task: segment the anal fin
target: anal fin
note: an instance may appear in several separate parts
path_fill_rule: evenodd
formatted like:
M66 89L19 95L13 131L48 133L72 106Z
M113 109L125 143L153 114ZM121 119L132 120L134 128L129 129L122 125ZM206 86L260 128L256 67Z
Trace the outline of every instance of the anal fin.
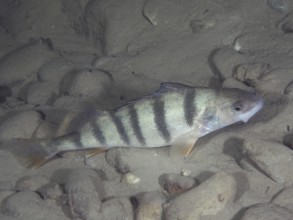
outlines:
M108 149L106 148L95 148L91 149L85 150L85 154L84 154L86 158L88 158L104 152Z

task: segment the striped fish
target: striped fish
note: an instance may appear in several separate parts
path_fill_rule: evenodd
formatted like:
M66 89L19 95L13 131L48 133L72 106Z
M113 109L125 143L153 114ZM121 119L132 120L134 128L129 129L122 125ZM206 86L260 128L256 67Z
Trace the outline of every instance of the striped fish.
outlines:
M263 100L256 94L236 89L223 89L217 90L205 88L196 88L176 83L162 83L159 90L154 93L139 100L133 101L114 110L102 112L92 111L88 114L87 119L80 123L80 129L74 132L55 138L30 141L20 147L18 143L8 144L1 148L5 148L10 151L23 161L26 166L35 167L40 165L60 152L74 150L98 148L127 147L158 147L170 145L176 146L183 154L188 155L197 139L209 133L239 121L247 122L252 116L262 108L263 104Z

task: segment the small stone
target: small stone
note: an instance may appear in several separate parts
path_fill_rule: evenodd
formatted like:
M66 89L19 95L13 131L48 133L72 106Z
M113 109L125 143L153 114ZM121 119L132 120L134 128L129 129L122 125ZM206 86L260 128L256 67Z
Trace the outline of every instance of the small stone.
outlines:
M19 138L31 138L32 135L41 122L41 116L38 112L34 111L23 111L5 120L0 126L0 139Z
M24 45L0 58L0 82L4 85L8 85L14 83L23 81L32 76L36 75L38 69L42 64L57 55L42 44L38 42L34 43L31 43Z
M114 149L106 152L106 159L109 165L113 166L118 172L124 174L130 172L132 172L131 171L130 167L126 161L124 161L122 157L123 149Z
M13 190L0 190L0 204L7 198L17 192Z
M251 160L268 176L279 183L287 185L293 184L293 179L291 167L293 166L292 154L292 150L283 145L276 143L261 140L257 139L248 139L244 141L244 152L249 159Z
M27 176L23 177L17 181L15 186L17 190L24 191L24 190L37 191L43 186L49 183L49 181L47 178L47 177L40 175L36 175L34 176Z
M284 189L273 198L272 203L273 203L280 206L285 208L293 212L293 200L292 202L293 194L293 186L291 186Z
M261 54L266 54L267 51L272 51L275 53L285 53L290 52L290 46L293 42L292 38L288 36L283 34L264 32L248 32L250 33L245 33L237 37L234 41L233 49L239 52L244 53L251 53L260 55Z
M46 82L35 82L29 87L27 91L24 95L26 96L22 98L28 103L38 105L44 105L49 104L50 99L55 96L57 97L57 94L59 94L59 89L56 83Z
M199 219L207 215L215 215L222 210L234 199L236 192L236 182L234 178L230 175L224 172L217 173L197 187L190 190L180 195L174 199L169 202L165 209L165 218L168 220L179 219L190 220Z
M71 96L59 96L61 97L57 98L53 104L53 105L55 108L66 109L79 109L84 107L84 103L83 102L80 98Z
M105 192L103 182L99 175L94 170L85 168L82 168L71 171L65 183L65 190L68 195L68 201L70 208L72 216L81 217L82 219L93 220L98 218L100 214L99 209L101 201L105 195Z
M129 184L138 184L141 180L141 179L132 173L128 172L130 173L125 173L127 174L123 175L122 180L122 182L125 182Z
M270 72L272 67L271 68L270 64L262 63L252 63L247 64L241 64L238 66L237 66L233 75L233 79L234 78L242 82L249 80L256 80L260 77Z
M240 218L237 219L242 220L292 220L293 218L293 213L284 208L281 207L273 204L258 204L248 208Z
M248 86L237 80L231 77L226 79L225 79L222 84L222 87L225 88L236 88L247 91L252 92L254 92L254 89L253 88Z
M168 193L173 194L180 193L185 191L195 186L196 185L198 185L195 180L195 179L177 174L163 174L160 178L159 180L161 187L165 189Z
M161 220L162 218L162 214L163 208L162 210L162 205L166 200L163 194L155 191L156 192L148 192L142 193L136 196L136 198L138 201L138 206L135 212L136 220Z
M292 68L276 68L270 72L261 76L258 81L257 86L256 86L258 91L259 90L267 93L271 92L272 93L277 93L281 95L290 93L289 90L290 84L292 84L292 75L293 73Z
M62 57L58 57L52 59L41 66L38 71L38 76L41 81L45 82L49 81L54 82L56 83L61 81L65 74L72 70L74 67L74 65L69 61Z
M3 207L4 211L9 214L15 216L21 216L21 219L47 220L54 219L63 220L68 218L64 216L64 214L61 210L56 207L52 207L48 206L48 204L43 201L37 193L30 191L23 191L14 194L6 199L4 202Z
M238 65L243 63L247 63L247 58L245 55L238 53L234 50L229 48L223 48L216 51L212 58L212 61L216 70L216 74L219 74L221 78L225 79L228 78L232 77L234 68Z
M267 4L272 10L283 13L284 14L288 12L288 7L286 3L286 2L283 1L285 0L267 0Z
M182 176L190 176L192 172L191 171L190 169L182 169L181 172L180 172Z
M293 33L293 22L289 21L287 22L286 22L282 25L282 29L284 33Z
M38 190L41 194L44 199L60 200L61 196L63 195L63 191L59 185L57 184L48 184L42 187L42 188Z
M128 198L120 197L116 198L114 198L107 200L101 204L101 212L104 218L102 219L113 220L122 219L133 220L134 218L133 209L131 204Z
M111 78L112 76L105 73L105 72L98 70L83 70L73 75L71 74L63 80L63 88L64 92L69 94L70 96L79 97L93 97L97 98L101 97L109 91L111 86Z

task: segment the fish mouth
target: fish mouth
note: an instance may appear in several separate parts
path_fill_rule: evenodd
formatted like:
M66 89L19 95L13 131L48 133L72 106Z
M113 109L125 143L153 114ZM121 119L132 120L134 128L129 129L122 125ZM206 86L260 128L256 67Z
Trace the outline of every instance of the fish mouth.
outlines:
M263 98L262 98L257 94L255 94L255 98L254 103L256 104L254 104L255 106L251 109L245 113L240 116L241 121L243 121L245 123L250 120L250 118L254 116L256 113L262 109L264 105L264 101Z

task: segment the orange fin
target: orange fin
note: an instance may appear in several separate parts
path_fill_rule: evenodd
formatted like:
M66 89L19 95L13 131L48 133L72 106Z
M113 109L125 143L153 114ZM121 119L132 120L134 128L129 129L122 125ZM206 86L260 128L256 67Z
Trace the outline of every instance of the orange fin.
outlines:
M85 157L88 158L104 152L108 149L106 148L92 148L94 149L85 150Z
M185 157L183 158L187 158L190 154L195 144L198 139L198 136L195 131L193 131L181 137L172 144L170 148L170 156L176 156L180 155Z

